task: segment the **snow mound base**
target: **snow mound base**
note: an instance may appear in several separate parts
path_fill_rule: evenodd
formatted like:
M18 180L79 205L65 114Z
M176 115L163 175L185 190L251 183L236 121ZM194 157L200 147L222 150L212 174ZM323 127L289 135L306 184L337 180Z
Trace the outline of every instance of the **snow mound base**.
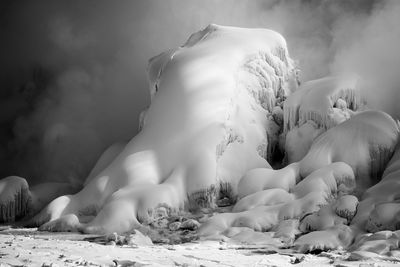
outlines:
M76 194L59 197L50 203L33 221L43 230L60 231L67 230L91 233L123 233L153 220L155 208L162 206L175 210L183 209L196 210L215 207L219 203L234 203L237 196L237 185L241 177L250 169L271 167L266 160L269 151L273 150L272 143L276 146L282 119L279 115L282 102L297 84L296 71L288 54L284 38L276 32L264 29L246 29L211 25L203 30L193 34L183 46L158 55L149 61L148 74L152 101L150 107L141 114L140 131L126 146L115 145L105 152L86 181L84 188Z

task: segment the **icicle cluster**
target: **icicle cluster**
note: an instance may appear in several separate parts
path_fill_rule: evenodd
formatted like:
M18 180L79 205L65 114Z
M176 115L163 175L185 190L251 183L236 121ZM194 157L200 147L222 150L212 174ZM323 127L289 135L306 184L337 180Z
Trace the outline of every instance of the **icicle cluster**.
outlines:
M28 184L25 179L15 176L11 176L0 180L0 223L5 222L13 222L17 219L22 217L26 215L28 211L28 206L30 198L29 188Z
M349 119L360 107L362 103L358 86L358 77L354 76L333 76L307 82L301 85L298 90L289 96L284 103L284 111L283 140L285 140L285 151L296 151L296 156L286 154L286 158L290 164L293 159L300 160L307 152L310 145L314 139L327 130ZM315 125L314 129L311 133L309 127L302 127L306 125ZM308 147L304 146L308 143Z
M348 109L355 111L361 106L362 102L358 86L358 77L337 76L335 77L327 77L320 79L307 82L300 86L300 88L287 99L284 104L284 133L286 133L292 129L300 126L310 120L314 121L318 126L327 129L328 129L338 124L332 117L338 101L340 103L344 101L347 105L340 104L339 110L345 111Z

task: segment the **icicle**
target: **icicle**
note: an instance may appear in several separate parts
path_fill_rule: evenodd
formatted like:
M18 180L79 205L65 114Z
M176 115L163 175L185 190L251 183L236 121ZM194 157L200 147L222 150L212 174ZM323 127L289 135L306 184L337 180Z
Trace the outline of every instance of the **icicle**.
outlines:
M28 211L28 206L30 198L29 187L25 179L15 176L11 176L0 180L0 213L1 215L0 222L12 222L21 217L25 216Z

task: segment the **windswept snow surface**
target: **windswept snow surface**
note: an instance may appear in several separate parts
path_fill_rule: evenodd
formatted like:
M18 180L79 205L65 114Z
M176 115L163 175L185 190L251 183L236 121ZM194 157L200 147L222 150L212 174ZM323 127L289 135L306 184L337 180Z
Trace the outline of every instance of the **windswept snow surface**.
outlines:
M290 58L283 37L274 31L263 29L245 29L211 25L203 30L193 34L183 46L158 55L149 61L148 73L152 103L148 110L142 114L141 124L142 130L120 152L121 146L116 145L107 150L96 165L82 190L74 195L66 195L53 200L32 222L39 225L41 230L61 231L65 230L108 233L128 231L151 220L152 211L160 205L173 210L186 208L192 210L208 207L214 207L219 198L227 198L231 203L235 201L239 179L250 169L271 167L266 160L271 140L276 146L279 133L278 117L276 109L297 84L296 71Z

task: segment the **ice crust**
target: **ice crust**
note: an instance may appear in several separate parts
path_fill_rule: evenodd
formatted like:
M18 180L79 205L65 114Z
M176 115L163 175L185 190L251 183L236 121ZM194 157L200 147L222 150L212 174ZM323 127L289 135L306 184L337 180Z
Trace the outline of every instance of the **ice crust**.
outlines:
M278 33L264 29L246 29L211 25L203 30L193 34L183 46L158 55L149 61L148 72L151 100L151 105L141 116L140 132L124 147L117 145L110 148L104 153L87 179L83 190L74 195L65 195L54 200L32 220L44 230L61 231L66 229L94 233L126 232L151 219L151 211L161 205L176 209L188 208L192 210L215 206L219 198L226 197L234 199L237 194L237 184L245 172L254 168L270 168L266 159L272 148L268 146L271 140L277 143L280 128L272 115L275 106L279 106L297 83L296 70L288 54L285 40Z

